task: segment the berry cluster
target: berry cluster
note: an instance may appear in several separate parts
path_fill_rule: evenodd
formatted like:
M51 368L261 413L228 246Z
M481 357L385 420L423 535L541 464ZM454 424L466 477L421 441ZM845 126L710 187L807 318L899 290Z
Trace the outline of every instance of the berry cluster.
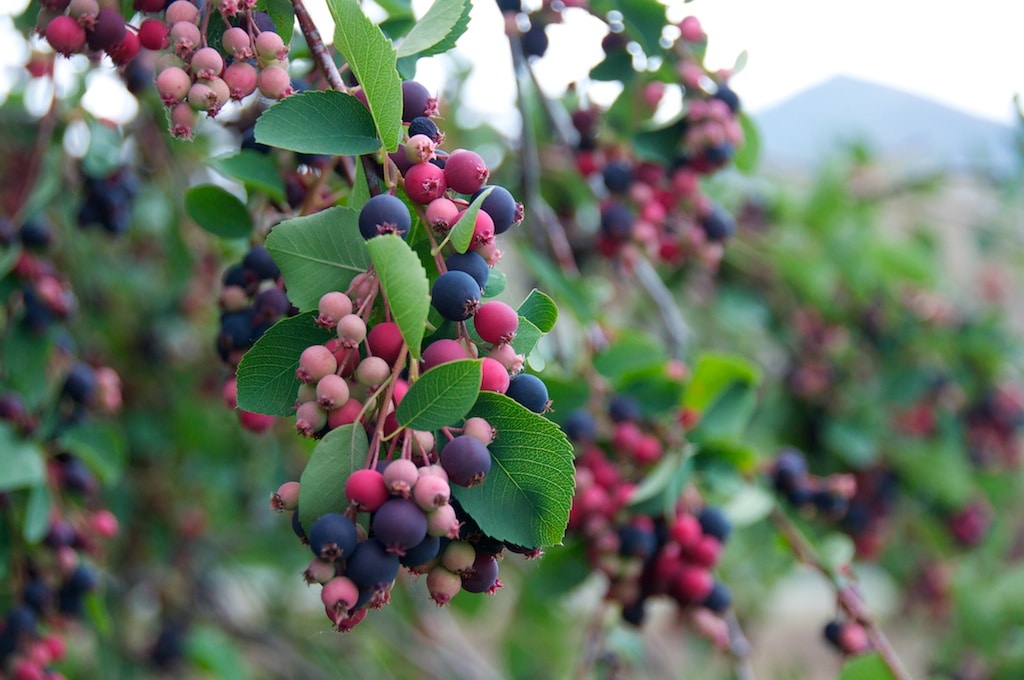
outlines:
M275 422L275 417L237 409L237 389L234 373L242 356L272 325L285 316L293 314L294 310L283 289L279 268L263 246L252 246L240 262L228 268L223 275L219 304L221 310L219 331L216 341L216 348L221 360L232 370L232 375L224 383L222 392L225 403L231 409L236 409L241 423L247 430L258 433L265 433Z
M589 563L609 579L608 598L621 604L623 620L638 626L643 623L647 599L654 596L668 596L681 607L691 609L700 622L699 629L718 644L726 645L728 634L724 619L706 615L724 613L732 603L729 588L712 574L731 531L731 524L718 508L703 504L692 494L684 494L671 516L648 515L632 507L637 486L661 455L664 444L656 434L646 434L651 424L642 424L637 401L626 395L614 395L609 401L607 411L609 427L601 428L588 410L573 411L562 426L577 448L576 469L576 493L570 515L568 530L584 540Z
M124 66L133 61L138 54L141 46L138 34L127 26L124 18L116 8L107 6L101 8L97 0L43 0L36 22L36 31L45 38L54 51L66 57L79 53L83 54L105 52L117 66ZM159 2L160 10L164 2Z
M133 203L139 188L138 179L129 167L122 167L103 177L95 177L83 172L82 189L85 197L77 213L78 224L84 229L97 224L108 234L117 235L126 233L131 224Z
M806 460L802 452L792 447L788 447L781 450L777 455L771 470L772 483L776 491L785 497L788 503L807 514L816 514L832 521L840 521L847 515L851 500L857 491L857 481L853 475L843 474L833 475L827 478L820 478L812 475L808 472Z
M8 564L8 607L0 627L0 676L16 678L61 678L50 666L64 656L64 643L60 635L70 619L82 617L85 597L98 586L99 578L92 562L102 557L101 545L118 533L118 519L101 504L99 480L86 462L60 440L62 435L88 423L93 414L116 413L121 405L120 378L112 368L76 360L71 354L73 340L68 336L62 345L44 355L43 373L56 379L55 389L40 396L31 385L42 378L35 374L26 382L22 368L9 361L0 367L0 434L22 452L17 464L31 489L23 489L16 483L0 495L0 509L10 528L21 526L32 497L43 493L51 507L31 538L8 530L0 542L0 548L10 551L12 542L18 542L19 557ZM7 293L0 331L7 347L28 342L46 347L50 339L67 332L56 323L69 319L75 310L75 295L48 252L56 240L51 226L40 216L18 225L0 218L0 248L17 254L13 265L0 282ZM35 464L24 456L39 456L40 473L36 481L28 470ZM7 340L22 336L11 345Z
M854 655L866 653L871 650L871 644L865 628L857 621L850 619L834 619L826 624L823 630L823 634L827 642L844 655Z
M461 590L476 593L494 593L500 586L497 561L506 544L485 536L451 496L451 484L474 486L483 482L492 462L487 447L494 435L493 428L482 418L468 418L462 427L444 430L450 438L438 454L419 451L417 455L378 461L374 467L358 469L344 483L348 506L320 516L305 531L298 519L299 482L286 482L271 496L272 509L292 511L293 528L298 536L311 547L314 557L305 571L306 582L323 584L322 597L326 613L338 631L348 631L365 617L369 607L379 609L389 601L389 593L402 566L414 574L424 575L431 598L441 607ZM431 432L416 433L421 441L433 441Z

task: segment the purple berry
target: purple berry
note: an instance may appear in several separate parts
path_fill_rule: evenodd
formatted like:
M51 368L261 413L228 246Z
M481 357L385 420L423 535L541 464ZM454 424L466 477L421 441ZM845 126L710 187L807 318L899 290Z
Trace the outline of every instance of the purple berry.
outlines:
M354 551L348 559L345 568L345 575L352 579L359 588L361 593L374 593L386 590L396 578L400 565L399 556L386 551L383 545L376 540L371 538L358 543Z
M411 216L407 207L402 200L390 194L380 194L369 199L361 210L358 220L360 232L366 240L382 234L393 233L405 239L411 227Z
M308 534L310 547L315 556L330 562L337 561L350 557L356 549L358 537L356 527L348 517L339 513L328 513L318 518L312 525Z
M474 486L483 482L491 467L492 462L490 453L486 446L479 440L473 437L463 435L450 440L440 452L440 461L442 466L448 474L450 482L467 487Z
M503 234L521 219L522 207L516 201L510 192L502 186L494 185L489 185L483 187L473 195L473 201L484 191L490 189L490 192L481 204L481 209L492 218L495 234Z
M391 498L380 507L374 515L371 524L371 529L375 539L384 546L388 552L401 555L422 541L427 534L427 520L425 514L413 501L403 498Z
M404 122L410 122L418 117L424 116L428 117L437 115L438 111L436 98L431 97L428 90L418 82L409 80L402 83L403 106L402 118Z
M478 554L474 562L471 572L462 578L462 590L473 593L486 593L493 594L501 585L498 576L499 567L496 558L492 555Z

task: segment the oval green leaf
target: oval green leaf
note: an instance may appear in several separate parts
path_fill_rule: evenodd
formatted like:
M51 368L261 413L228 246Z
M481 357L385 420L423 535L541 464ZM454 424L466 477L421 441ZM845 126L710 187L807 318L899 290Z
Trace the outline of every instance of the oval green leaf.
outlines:
M420 359L420 348L430 308L429 284L426 272L417 255L404 240L394 234L385 234L366 241L366 246L392 314L393 320L397 324L413 358Z
M279 148L305 153L332 155L357 155L371 153L381 147L373 119L363 104L353 96L333 90L321 91L309 91L292 95L271 106L256 120L255 137L258 142Z
M443 53L453 48L455 43L468 27L472 5L471 0L448 0L433 3L428 10L414 25L399 45L397 52L399 58L414 56L419 57Z
M396 413L399 424L417 430L432 430L451 425L462 419L475 403L480 390L482 375L482 360L459 360L439 365L424 373L411 387L399 405Z
M483 484L469 488L453 485L453 494L486 534L521 546L540 547L562 543L575 488L572 445L560 428L544 417L528 410L510 398L500 394L484 392L480 394L468 417L481 416L495 428L497 435L489 447L494 462Z
M299 522L306 531L317 518L329 512L342 512L349 506L344 490L346 481L352 472L365 466L369 446L365 432L361 426L345 425L331 431L317 443L305 468L300 477L299 510Z
M469 249L475 229L475 222L483 201L494 188L489 186L467 208L451 230L449 240L458 253L464 253Z
M285 200L284 186L281 175L273 158L255 151L244 150L236 154L210 159L209 163L214 169L228 177L243 183L247 190L261 191L279 202Z
M301 352L310 345L322 344L335 335L315 324L315 312L310 312L283 319L270 328L244 355L237 369L238 404L240 409L269 415L286 416L293 414L296 396L300 383L295 374Z
M4 491L41 485L46 482L46 473L43 461L43 452L35 442L23 439L7 423L0 423L0 450L3 454L0 458L0 491Z
M345 291L355 276L367 270L370 263L365 241L358 231L358 210L346 207L334 207L317 213L284 221L273 228L264 243L281 270L291 302L303 311L315 309L321 296L329 291Z
M558 316L558 310L553 298L534 288L527 297L520 305L517 310L518 314L527 319L543 333L549 333L555 326Z
M185 209L190 218L203 229L222 238L245 238L249 236L253 226L252 220L244 203L235 196L224 189L214 185L207 184L193 187L186 191L185 200Z

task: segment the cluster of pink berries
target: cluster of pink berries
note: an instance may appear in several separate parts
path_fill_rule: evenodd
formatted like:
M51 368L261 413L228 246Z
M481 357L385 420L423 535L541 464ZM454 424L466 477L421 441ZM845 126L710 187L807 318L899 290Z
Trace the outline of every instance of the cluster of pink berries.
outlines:
M189 0L176 0L166 8L165 23L155 18L143 22L139 32L147 47L170 49L157 62L156 89L170 113L170 133L176 137L190 139L200 111L213 118L228 101L240 101L258 90L269 99L281 99L293 92L288 71L288 50L280 35L269 29L261 30L253 12L232 1L214 4L224 17L238 17L237 24L224 31L220 39L221 50L211 46L200 25L203 11Z
M293 528L315 555L305 571L306 582L319 583L326 614L338 631L348 631L363 620L370 608L379 609L389 602L390 593L401 566L418 575L425 575L430 598L440 606L446 605L457 592L494 593L500 586L497 557L505 545L497 543L497 551L489 551L479 532L468 531L464 515L451 497L451 484L474 486L483 482L492 462L487 448L496 433L483 418L468 418L461 428L445 428L448 440L439 453L421 450L389 460L381 460L374 466L354 471L346 480L344 489L348 507L320 516L305 530L298 520L299 482L286 482L271 496L272 509L293 511ZM418 438L434 439L431 433L415 433ZM364 512L369 517L367 522L358 521Z

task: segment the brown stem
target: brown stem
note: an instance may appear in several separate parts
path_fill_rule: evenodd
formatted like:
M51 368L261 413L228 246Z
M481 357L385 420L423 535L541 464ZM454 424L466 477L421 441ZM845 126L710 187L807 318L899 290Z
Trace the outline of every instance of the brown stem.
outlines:
M57 121L58 111L58 99L55 93L51 99L50 107L42 119L37 129L37 134L34 148L29 160L29 165L24 174L25 179L16 206L17 213L23 211L29 200L47 155L47 150ZM23 219L24 215L19 215L19 220Z
M799 561L819 572L832 583L836 590L839 605L847 615L864 627L874 648L897 680L913 680L911 676L884 633L868 611L866 606L852 582L845 578L823 562L810 542L788 516L777 507L771 513L771 519Z
M630 263L635 276L655 305L661 317L668 336L669 351L670 355L676 358L680 358L684 355L693 334L673 297L649 261L644 255L637 253Z
M348 89L345 85L329 51L322 38L319 31L302 0L292 0L295 15L313 57L332 89L348 93Z

